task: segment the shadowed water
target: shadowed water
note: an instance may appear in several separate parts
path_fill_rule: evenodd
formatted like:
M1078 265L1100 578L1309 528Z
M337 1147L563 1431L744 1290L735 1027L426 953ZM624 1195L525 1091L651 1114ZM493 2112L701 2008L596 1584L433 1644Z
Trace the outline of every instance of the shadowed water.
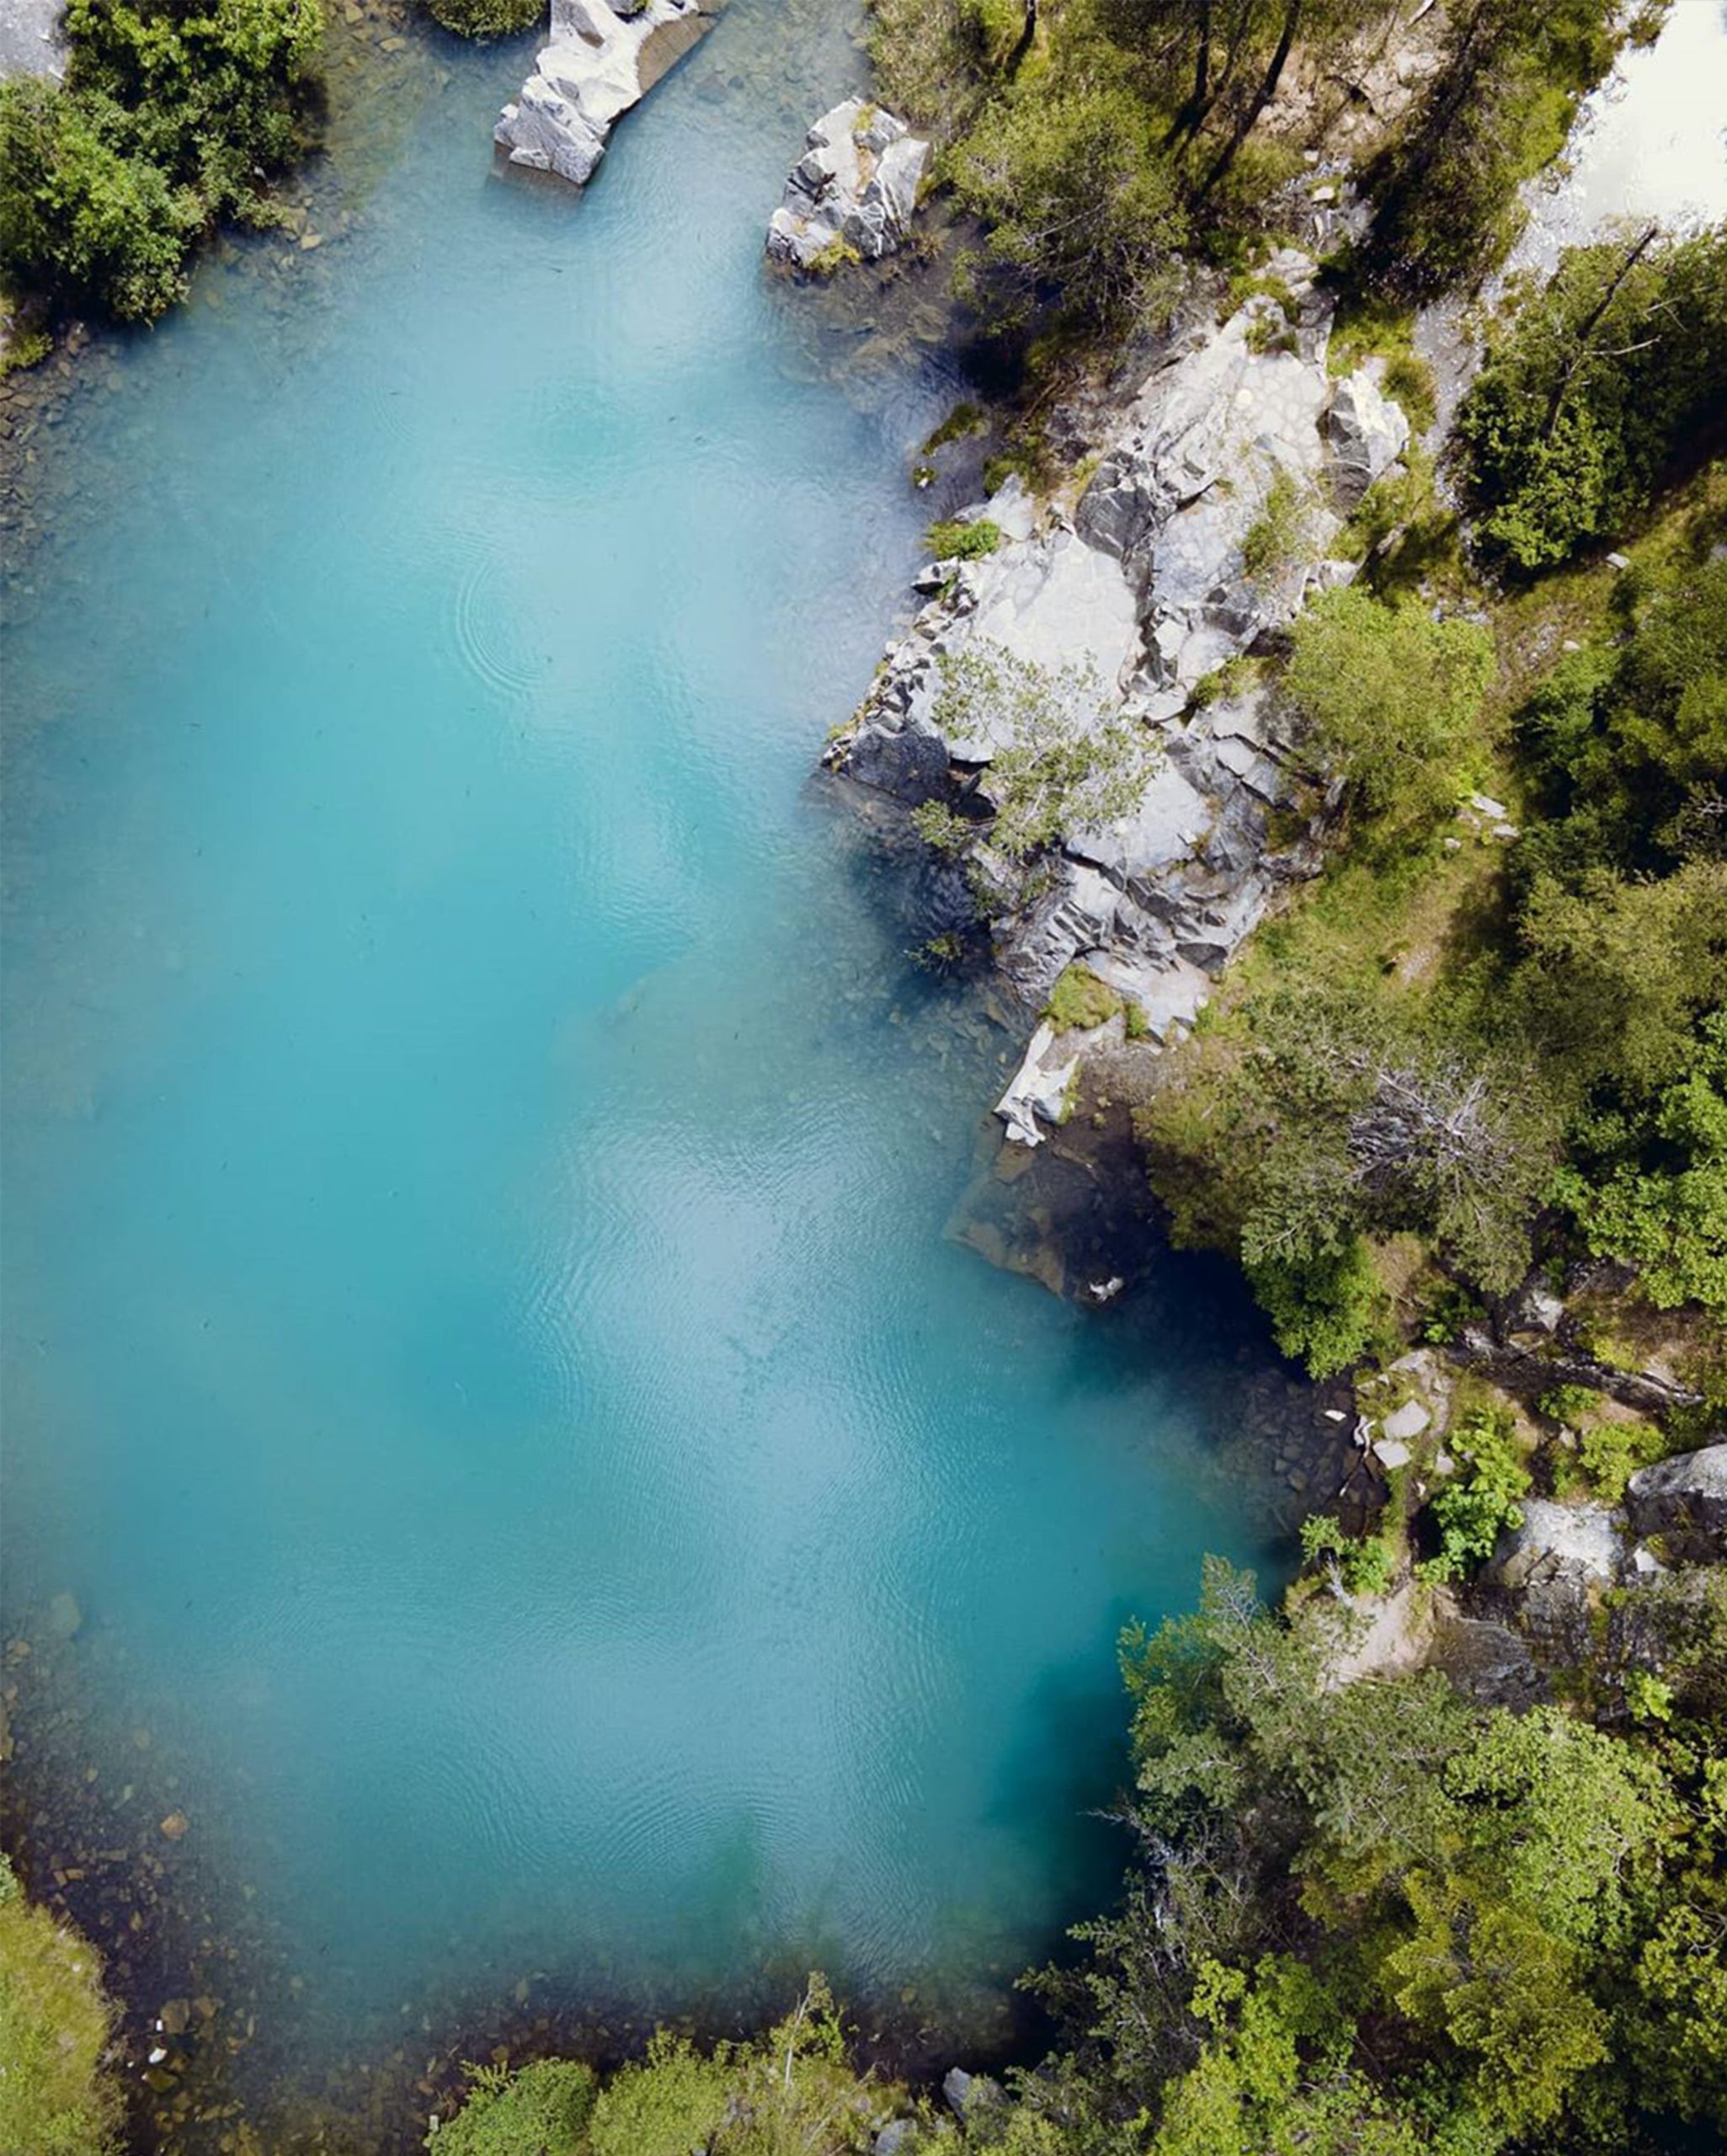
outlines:
M808 339L808 298L760 274L760 230L807 118L858 79L849 13L738 0L706 44L626 124L587 202L490 176L488 124L524 52L450 52L414 75L402 126L353 230L308 258L255 248L206 271L188 310L111 357L117 391L56 450L70 521L24 580L7 643L4 1178L7 1621L25 1630L56 1592L78 1598L98 1716L174 1745L190 1836L158 1855L205 1847L276 1928L297 1992L271 2073L306 2075L440 1980L501 1997L520 1978L671 2002L819 1960L863 1995L893 1999L957 1972L1003 1984L1102 1887L1114 1850L1079 1815L1117 1774L1117 1626L1191 1601L1202 1549L1250 1550L1244 1502L1210 1460L1245 1336L1195 1275L1161 1299L1090 1320L942 1240L1011 1038L914 969L865 828L808 777L824 734L865 686L919 552L909 456L954 392L941 363Z

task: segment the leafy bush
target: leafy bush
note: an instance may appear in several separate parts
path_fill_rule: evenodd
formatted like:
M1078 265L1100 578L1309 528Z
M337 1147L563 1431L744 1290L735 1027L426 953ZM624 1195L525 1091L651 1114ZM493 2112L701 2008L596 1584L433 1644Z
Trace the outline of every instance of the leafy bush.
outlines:
M1727 410L1727 226L1683 242L1661 242L1652 226L1628 243L1610 242L1568 252L1543 296L1521 309L1495 344L1458 414L1456 433L1460 472L1483 550L1503 564L1527 572L1550 567L1612 533L1648 497L1677 457L1694 452L1700 431Z
M957 856L976 835L977 828L969 819L957 814L937 797L932 797L912 808L909 820L920 838L935 851Z
M461 2109L428 2138L427 2146L442 2156L577 2156L594 2101L595 2078L590 2068L578 2063L553 2060L529 2064L513 2073L493 2065L472 2069L473 2085Z
M260 187L306 147L322 21L317 0L217 0L208 13L184 13L159 0L136 8L121 0L70 0L66 21L72 51L63 86L19 78L0 86L0 270L15 286L61 306L94 306L124 321L149 321L184 295L185 258L196 236L219 217L264 216Z
M1271 476L1261 504L1259 513L1243 536L1242 566L1249 577L1257 581L1272 579L1309 561L1313 551L1312 497L1303 490L1287 467L1279 466Z
M1245 1269L1256 1299L1268 1316L1279 1352L1303 1363L1315 1380L1331 1376L1362 1359L1384 1325L1383 1299L1366 1247L1358 1235L1349 1235L1340 1246L1310 1249L1297 1256L1244 1256Z
M546 14L546 0L427 0L429 11L441 26L458 35L473 38L487 38L523 33L541 22Z
M930 525L925 538L933 557L938 560L979 558L994 552L999 545L1003 536L999 526L988 518L971 520L944 520Z
M645 2061L621 2068L601 2093L594 2107L589 2141L593 2156L687 2156L709 2144L725 2116L732 2092L725 2054L702 2056L685 2040L661 2032L651 2042Z
M1703 1022L1694 1068L1660 1092L1642 1128L1619 1126L1620 1158L1592 1177L1570 1166L1556 1178L1555 1195L1575 1215L1591 1251L1637 1265L1644 1294L1660 1309L1694 1302L1727 1318L1727 1012L1716 1011Z
M1437 622L1414 600L1384 606L1358 589L1347 587L1324 595L1297 622L1287 686L1325 751L1341 759L1363 808L1370 815L1412 824L1430 823L1452 808L1457 798L1461 760L1472 742L1495 665L1492 639L1484 627L1457 620Z
M7 1860L0 1855L0 2148L32 2156L104 2156L118 2147L121 2107L119 2088L104 2070L103 2059L113 2031L114 2011L102 1991L99 1961L92 1947L44 1910L28 1905Z
M950 740L986 739L993 744L986 786L996 811L990 835L993 846L1010 860L1022 863L1069 831L1114 820L1136 807L1158 763L1158 744L1143 727L1106 704L1101 684L1090 667L1046 668L987 639L975 638L945 660L934 715L935 727Z
M1522 1524L1520 1499L1528 1492L1531 1477L1515 1443L1508 1417L1478 1410L1470 1413L1449 1442L1461 1467L1439 1486L1431 1507L1441 1538L1439 1551L1422 1566L1423 1577L1442 1581L1458 1577L1490 1556L1502 1532Z
M1606 1504L1617 1505L1623 1498L1632 1474L1664 1457L1668 1447L1660 1432L1650 1423L1612 1420L1599 1422L1580 1433L1577 1447L1577 1474L1587 1492Z
M1336 1519L1315 1513L1302 1521L1299 1540L1304 1561L1312 1564L1325 1559L1335 1562L1344 1588L1352 1594L1376 1595L1388 1591L1394 1573L1395 1558L1390 1545L1381 1536L1357 1537L1346 1534Z

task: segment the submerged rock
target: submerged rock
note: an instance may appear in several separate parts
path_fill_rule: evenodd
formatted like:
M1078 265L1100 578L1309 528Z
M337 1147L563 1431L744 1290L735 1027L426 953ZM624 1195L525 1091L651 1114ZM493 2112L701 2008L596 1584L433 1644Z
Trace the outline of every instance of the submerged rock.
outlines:
M875 104L853 98L834 107L810 127L802 157L788 177L783 200L770 221L765 243L769 258L804 270L835 267L844 259L876 260L897 250L907 237L930 152L930 142L912 136L905 122Z
M603 0L552 0L551 36L517 99L503 109L493 136L513 165L552 173L578 186L585 184L603 156L615 120L635 105L706 29L721 0L648 0L634 8Z

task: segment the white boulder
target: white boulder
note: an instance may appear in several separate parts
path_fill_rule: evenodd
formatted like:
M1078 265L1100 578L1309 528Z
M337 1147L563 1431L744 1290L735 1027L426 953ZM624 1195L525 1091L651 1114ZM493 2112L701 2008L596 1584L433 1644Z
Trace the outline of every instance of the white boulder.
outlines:
M707 27L719 0L648 0L632 12L603 0L552 0L552 35L517 99L504 108L493 136L512 164L556 174L575 186L585 185L601 158L616 119L636 104Z
M838 252L849 248L862 260L876 260L898 249L907 237L931 149L927 141L912 136L905 122L877 105L853 98L833 108L809 129L803 156L788 177L782 205L772 213L765 246L769 258L801 270L831 266Z

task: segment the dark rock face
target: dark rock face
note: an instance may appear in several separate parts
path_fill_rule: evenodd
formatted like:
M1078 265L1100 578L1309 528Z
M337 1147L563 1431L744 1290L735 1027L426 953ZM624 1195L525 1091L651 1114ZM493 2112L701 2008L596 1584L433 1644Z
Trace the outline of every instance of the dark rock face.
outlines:
M851 777L913 807L945 791L949 767L946 749L940 736L930 729L910 725L898 732L874 730L859 740L845 768Z
M1727 1561L1727 1440L1678 1455L1639 1470L1629 1480L1626 1506L1636 1533L1644 1539L1659 1542L1662 1556L1673 1561L1714 1562Z

